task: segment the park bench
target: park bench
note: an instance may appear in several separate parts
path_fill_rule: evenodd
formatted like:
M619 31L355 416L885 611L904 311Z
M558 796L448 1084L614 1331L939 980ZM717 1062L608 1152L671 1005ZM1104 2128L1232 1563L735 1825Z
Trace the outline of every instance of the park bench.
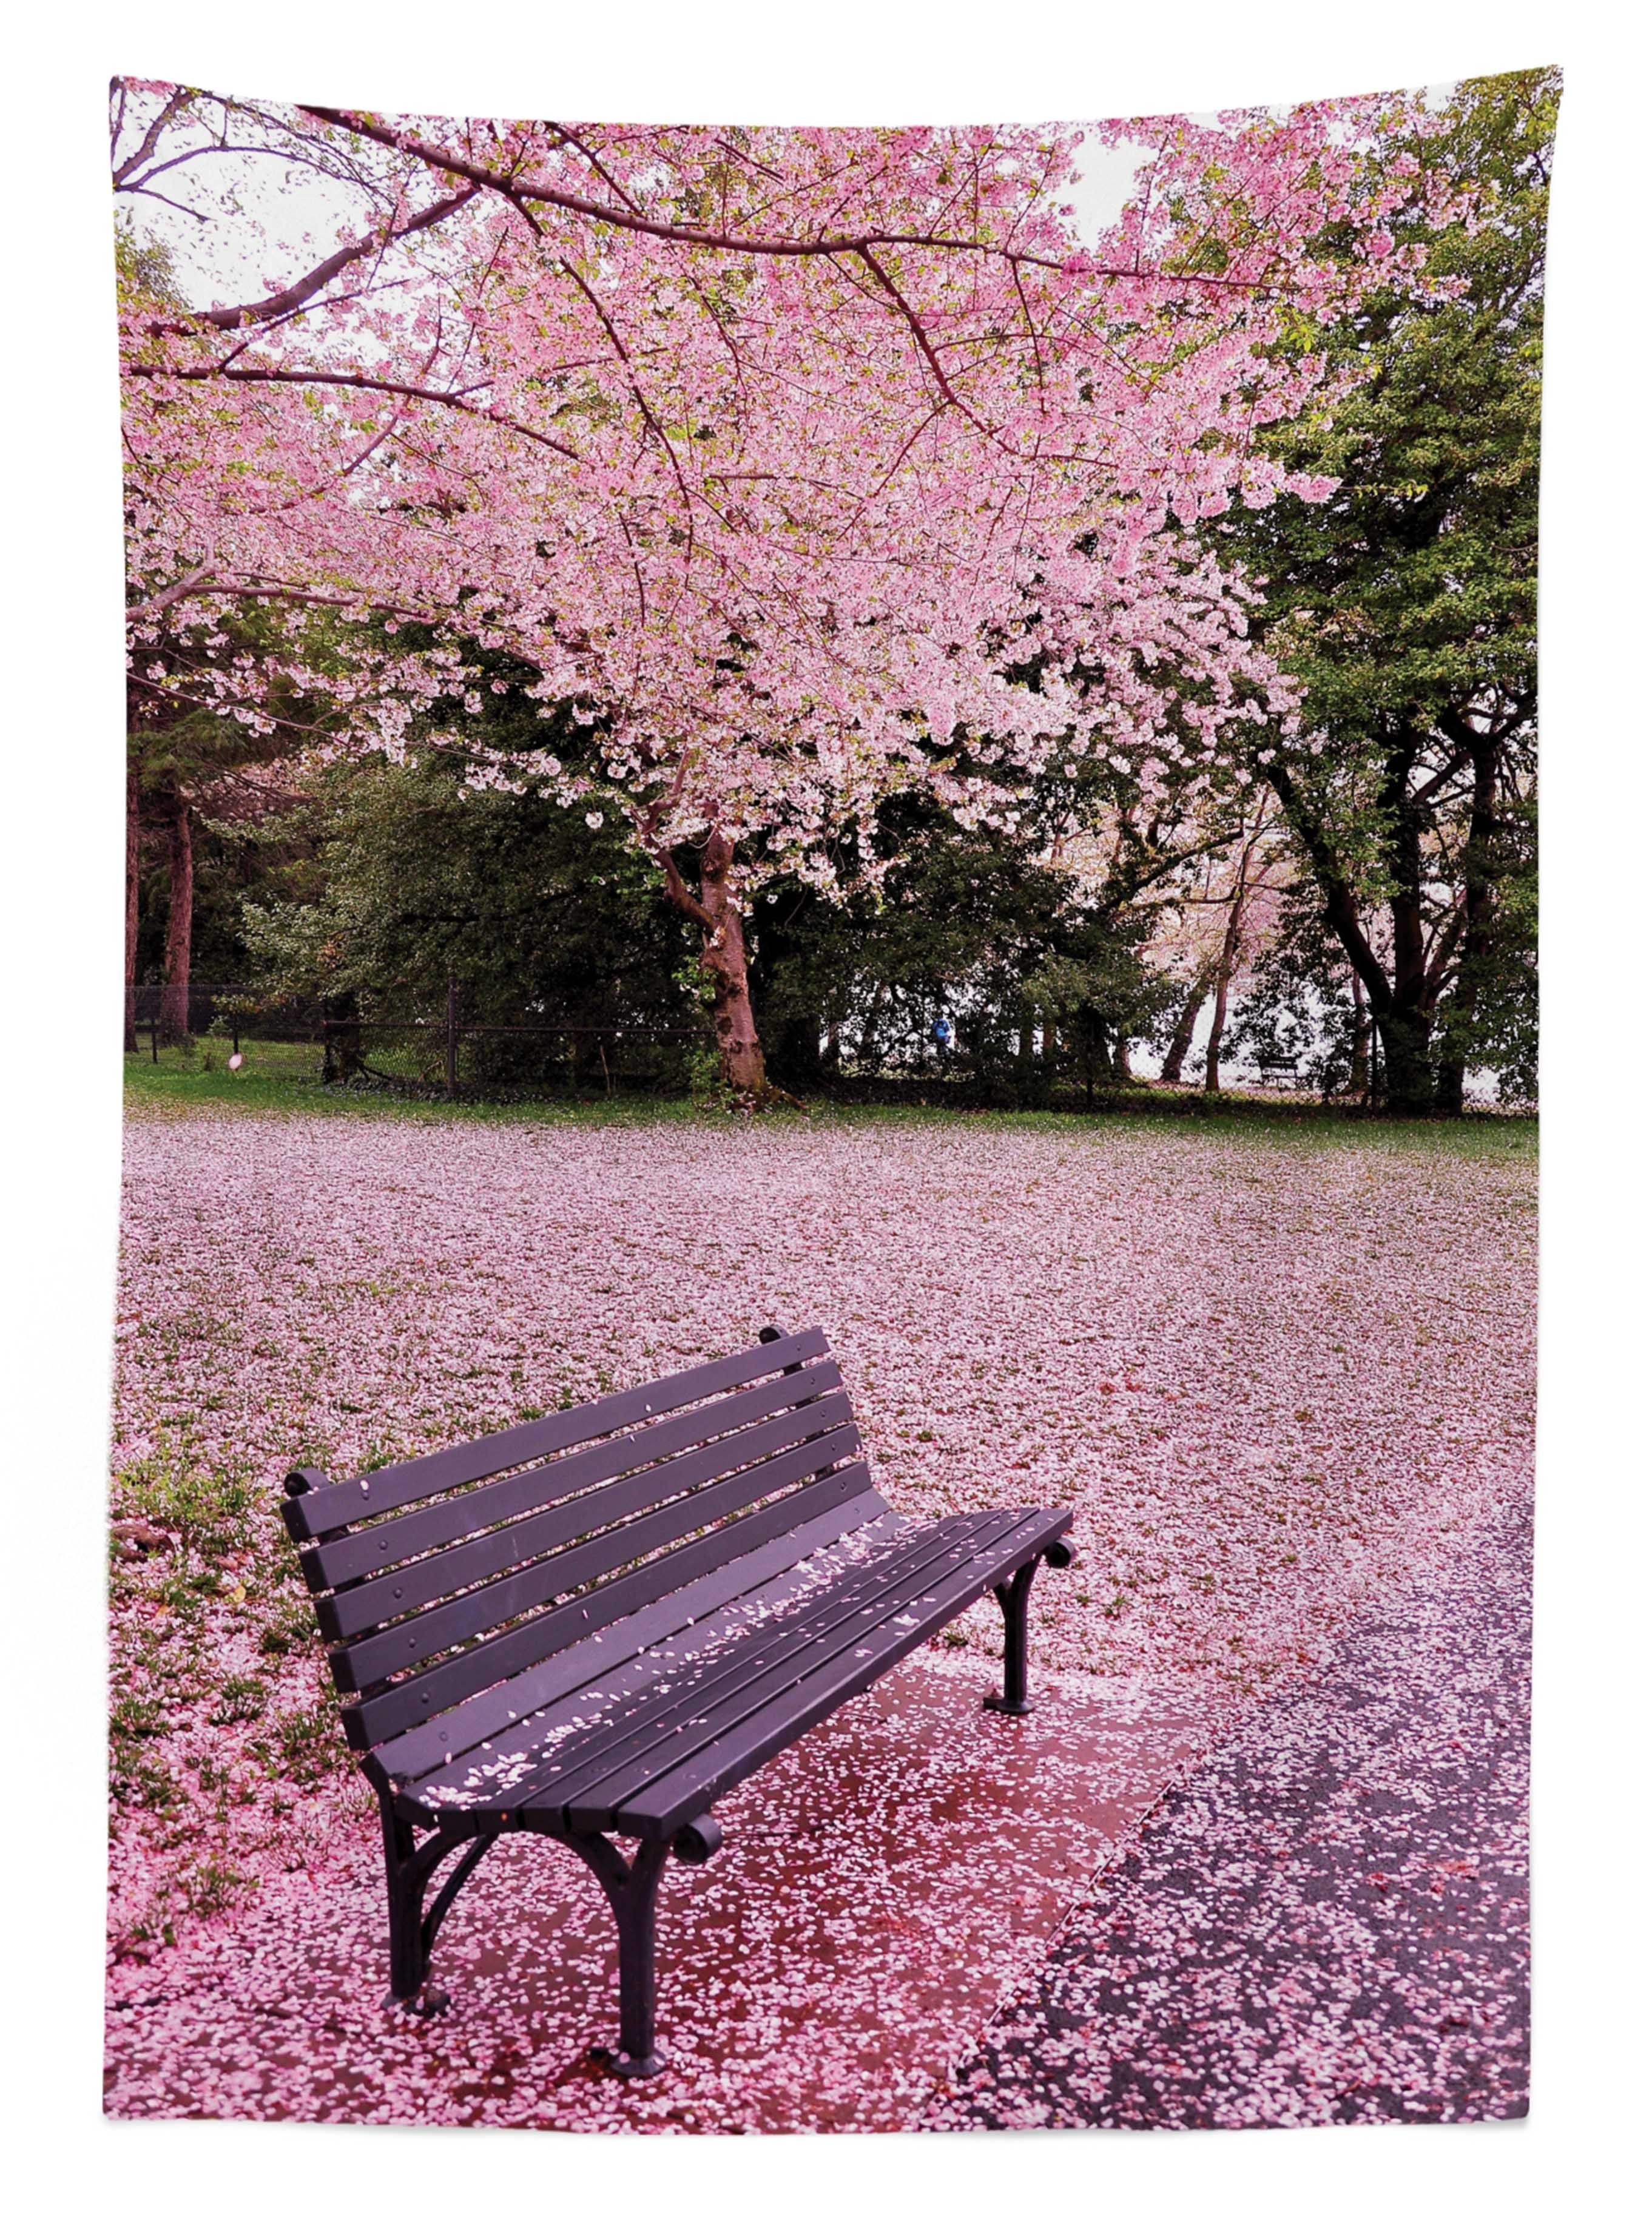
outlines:
M1283 1080L1294 1086L1298 1074L1298 1057L1287 1050L1272 1049L1257 1051L1253 1057L1253 1063L1260 1078L1266 1084Z
M601 1882L619 1928L620 2048L593 2051L622 2077L649 2078L665 2066L655 2037L655 1896L667 1856L701 1864L723 1844L714 1803L989 1590L1004 1614L1003 1688L987 1705L1013 1715L1026 1712L1027 1593L1039 1561L1067 1565L1070 1510L1018 1509L916 1522L896 1514L874 1488L839 1372L819 1329L785 1337L770 1326L747 1351L341 1483L306 1468L288 1476L284 1509L343 1700L342 1726L380 1803L388 1888L391 2005L431 2015L447 2002L428 1982L431 1951L444 1916L489 1846L509 1831L564 1841ZM427 1908L427 1890L449 1857L454 1860Z

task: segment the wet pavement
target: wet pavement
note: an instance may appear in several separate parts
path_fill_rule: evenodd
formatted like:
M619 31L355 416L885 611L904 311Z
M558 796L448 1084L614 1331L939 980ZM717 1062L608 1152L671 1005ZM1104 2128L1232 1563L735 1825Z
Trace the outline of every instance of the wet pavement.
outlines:
M567 1850L528 1837L504 1840L482 1863L443 1928L434 1975L453 1998L447 2015L425 2023L383 2014L386 1968L376 1822L369 1813L325 1874L273 1877L252 1906L152 1965L122 1967L109 2016L105 2103L111 2115L505 2125L618 2131L900 2130L920 2127L1000 2004L1032 1979L1063 1917L1204 1737L1182 1695L1081 1675L1034 1674L1035 1714L1009 1720L981 1709L990 1677L980 1658L914 1657L718 1804L728 1846L703 1869L669 1865L661 1898L660 2026L674 2067L657 2081L621 2085L589 2061L589 2046L614 2035L618 1979L610 1920L595 1880Z
M1329 1670L1257 1708L1150 1815L1140 1836L1078 1908L1031 1988L1005 2010L927 2121L970 2127L1195 2127L1503 2119L1526 2114L1529 2050L1526 1806L1530 1655L1530 1520L1514 1512L1486 1527L1446 1564L1374 1611L1339 1647Z

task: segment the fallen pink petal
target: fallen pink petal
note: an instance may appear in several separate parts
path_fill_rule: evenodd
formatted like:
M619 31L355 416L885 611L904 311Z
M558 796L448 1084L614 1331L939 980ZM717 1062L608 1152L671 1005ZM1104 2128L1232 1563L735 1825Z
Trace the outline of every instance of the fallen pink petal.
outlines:
M1359 1838L1376 1794L1422 1814L1486 1729L1469 1663L1438 1650L1447 1734L1362 1755L1323 1736L1317 1692L1386 1613L1428 1606L1522 1510L1530 1489L1533 1223L1526 1166L1359 1152L1128 1133L465 1128L235 1115L129 1125L117 1460L121 1498L229 1488L237 1506L230 1553L181 1596L165 1550L120 1562L114 1613L118 1824L113 1857L108 2105L113 2112L509 2122L601 2129L950 2128L962 2122L1289 2121L1358 2113L1508 2115L1519 2060L1410 2100L1395 2079L1411 2047L1353 2008L1371 1911L1308 1900L1290 1763L1335 1764L1335 1838ZM285 1470L313 1442L342 1473L723 1350L734 1285L742 1337L770 1318L823 1320L852 1382L879 1485L909 1514L996 1503L1019 1460L1018 1491L1075 1504L1078 1566L1035 1584L1032 1719L984 1717L999 1627L989 1603L730 1797L722 1856L662 1889L661 2024L673 2072L641 2088L601 2078L583 2059L611 2016L614 1950L599 1893L567 1850L526 1838L496 1850L442 1933L448 2016L413 2027L383 2016L383 1880L371 1797L349 1768L274 1513ZM1173 2028L1211 2006L1163 1984L1196 1961L1160 1910L1131 1948L1143 2001L1076 2010L1069 1998L1118 1916L1147 1916L1143 1858L1207 1774L1254 1740L1278 1784L1199 1829L1198 1883L1216 1904L1278 1850L1267 1931L1308 1918L1299 1987L1276 1967L1292 1950L1270 1938L1269 2029L1234 2044L1219 2010L1195 2057ZM1523 1991L1519 1794L1487 1829L1380 1830L1353 1877L1393 1869L1409 1902L1473 1848L1516 1889L1490 1989L1499 2023ZM1212 2040L1230 2077L1253 2047L1268 2066L1226 2105L1170 2093L1154 2070L1207 2073ZM1392 1978L1414 2014L1439 1977L1396 1955ZM700 1268L661 1298L656 1255L693 1251ZM1103 2099L1121 2053L1158 2093ZM1519 1686L1494 1680L1495 1732L1513 1728Z

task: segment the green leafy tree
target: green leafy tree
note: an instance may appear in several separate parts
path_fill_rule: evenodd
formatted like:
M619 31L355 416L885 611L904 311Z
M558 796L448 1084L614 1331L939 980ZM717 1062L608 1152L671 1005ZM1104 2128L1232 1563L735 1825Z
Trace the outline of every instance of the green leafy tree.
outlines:
M857 1074L961 1078L978 1095L1036 1105L1064 1084L1113 1084L1128 1074L1128 1042L1151 1032L1170 989L1144 969L1138 952L1150 917L1129 905L1143 840L1116 838L1124 865L1106 886L1087 885L1043 853L1051 810L1069 815L1074 798L1065 785L1058 796L1028 791L1016 831L965 826L925 796L909 794L880 809L877 838L888 843L889 861L876 888L834 903L811 889L780 886L757 908L751 936L755 996L777 1071L802 1089L848 1066Z
M464 761L448 750L421 748L400 765L381 759L333 765L311 780L307 850L264 896L247 902L243 925L264 982L284 993L323 1000L341 1015L393 1023L431 1016L453 981L468 1026L556 1028L554 1037L506 1036L476 1047L491 1078L543 1077L565 1063L569 1041L594 1066L604 1035L625 1033L655 1041L695 1027L698 1004L683 981L688 936L616 816L594 825L595 806L570 808L537 794L468 787Z
M1303 689L1302 738L1259 750L1320 900L1322 923L1380 1036L1388 1105L1400 1112L1461 1111L1466 1068L1491 1064L1518 1085L1532 1066L1536 1009L1536 608L1543 278L1547 195L1560 77L1541 70L1464 83L1444 112L1442 132L1416 140L1415 158L1473 194L1474 215L1432 236L1427 262L1454 296L1427 301L1373 296L1347 322L1303 337L1358 381L1319 417L1279 429L1269 443L1289 467L1335 476L1340 488L1324 506L1283 503L1218 528L1268 584L1257 628Z

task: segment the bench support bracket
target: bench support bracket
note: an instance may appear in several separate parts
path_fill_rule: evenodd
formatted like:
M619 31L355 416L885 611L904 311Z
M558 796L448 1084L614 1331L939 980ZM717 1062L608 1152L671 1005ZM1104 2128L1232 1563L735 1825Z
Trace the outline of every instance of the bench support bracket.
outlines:
M671 1850L669 1841L641 1842L629 1864L611 1839L602 1834L570 1835L567 1842L598 1877L613 1910L618 1930L621 2022L620 2050L594 2047L592 2056L615 2074L626 2078L650 2078L667 2068L667 2056L656 2045L656 1906L659 1879Z
M1032 1706L1027 1695L1027 1605L1029 1591L1037 1566L1037 1558L1021 1566L1010 1579L996 1586L994 1591L1004 1619L1004 1679L1002 1693L986 1695L983 1707L1008 1715L1027 1714Z

